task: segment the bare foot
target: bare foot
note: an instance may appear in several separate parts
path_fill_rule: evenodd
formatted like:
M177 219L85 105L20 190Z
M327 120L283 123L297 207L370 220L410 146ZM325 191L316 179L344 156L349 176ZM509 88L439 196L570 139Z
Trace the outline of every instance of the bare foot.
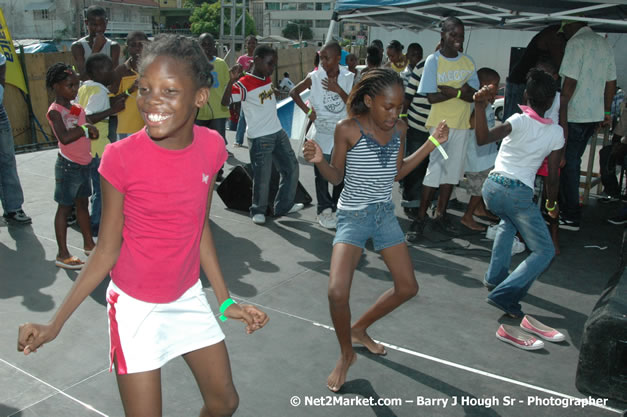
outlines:
M349 367L357 360L357 355L352 351L350 357L345 358L344 356L340 356L333 371L329 376L327 380L327 388L334 392L338 392L341 388L345 381Z
M493 221L498 221L499 219L498 217L482 208L476 208L473 214L476 216L481 217L483 217Z
M469 219L465 217L462 217L460 221L465 227L474 231L485 231L486 227L478 223L471 217Z
M353 344L359 344L365 347L373 354L385 356L387 353L383 345L377 343L367 334L365 330L356 329L352 328L351 331L351 339Z

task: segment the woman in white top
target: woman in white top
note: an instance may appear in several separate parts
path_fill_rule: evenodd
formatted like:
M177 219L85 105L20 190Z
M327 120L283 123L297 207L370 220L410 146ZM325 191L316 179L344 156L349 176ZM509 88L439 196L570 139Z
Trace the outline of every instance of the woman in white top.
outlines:
M522 317L523 313L519 301L523 298L534 281L548 266L556 252L539 208L533 201L533 188L536 173L544 158L548 156L549 168L546 207L550 216L557 219L559 213L557 202L559 180L558 171L564 140L562 128L551 120L544 118L545 112L550 108L556 93L555 82L549 74L540 70L532 70L529 74L525 92L528 106L520 106L523 113L512 116L503 124L488 131L486 122L485 109L494 90L485 86L475 94L475 127L478 145L482 145L503 139L495 164L481 192L488 209L502 219L498 226L489 267L483 282L491 291L487 299L488 303L502 310L511 317ZM516 232L520 232L531 253L512 273L508 273L511 260L511 250Z

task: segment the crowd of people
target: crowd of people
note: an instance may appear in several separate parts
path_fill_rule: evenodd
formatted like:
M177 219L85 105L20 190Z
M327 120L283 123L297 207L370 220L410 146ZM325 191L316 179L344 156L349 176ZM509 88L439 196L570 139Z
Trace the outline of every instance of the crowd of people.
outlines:
M426 58L421 44L391 41L385 50L379 40L367 48L366 68L358 70L356 55L344 53L338 42L327 42L318 53L319 65L295 86L285 72L282 84L309 122L302 155L313 164L317 220L322 227L335 230L328 289L330 311L341 353L326 383L330 390L339 391L356 356L352 345L362 344L373 354L384 355L386 350L366 333L369 326L417 294L419 289L406 242L419 242L430 229L456 237L462 227L479 232L487 229L476 217L495 223L492 256L483 283L490 292L486 301L510 317L522 319L521 327L546 341L560 341L559 333L524 315L520 302L558 250L557 227L578 231L581 218L578 195L579 168L584 147L597 125L611 123L611 107L616 85L616 67L608 43L582 22L568 21L540 32L530 43L523 58L507 78L506 120L497 124L491 106L501 80L495 69L480 67L463 50L465 31L463 21L451 16L441 23L441 41ZM46 83L56 96L46 115L60 146L55 168L57 267L82 271L50 323L21 325L17 348L27 354L54 339L77 306L110 274L111 280L107 291L111 366L115 368L125 411L160 415L160 367L181 354L193 371L205 401L201 415L232 415L238 403L222 333L203 293L198 274L202 266L220 305L221 319L241 319L250 333L264 327L269 317L255 306L237 304L231 299L220 269L208 219L215 184L223 179L223 167L227 158L226 119L239 115L235 147L242 147L247 136L253 181L250 214L253 224L264 225L269 214L278 218L304 208L294 200L301 171L289 138L279 123L273 79L278 52L247 37L246 50L231 69L218 57L214 37L206 32L197 39L163 34L150 41L140 31L128 34L124 63L121 46L105 37L106 17L104 9L92 5L86 12L88 35L71 46L77 69L61 62L48 68ZM388 266L394 284L353 324L349 304L351 281L366 242L371 239ZM13 177L2 172L4 217L19 222L31 221L22 210L22 192L8 193L4 183ZM446 211L454 189L464 177L471 198L458 226ZM75 206L87 262L69 252L66 241L67 220ZM523 349L538 349L542 341L513 333L500 326L496 337ZM394 181L401 181L403 209L412 222L407 232L400 228L392 199ZM528 257L510 273L512 255L523 241L530 251ZM273 164L281 176L272 208L268 197ZM537 174L547 177L540 206L533 200ZM307 88L310 92L307 103L300 96ZM436 198L434 213L427 214Z

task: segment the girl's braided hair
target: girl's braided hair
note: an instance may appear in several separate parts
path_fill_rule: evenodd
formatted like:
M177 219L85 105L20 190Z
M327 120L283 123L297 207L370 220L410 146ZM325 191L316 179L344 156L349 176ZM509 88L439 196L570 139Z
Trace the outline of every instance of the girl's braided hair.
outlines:
M76 75L74 71L71 66L67 64L62 62L58 62L49 67L46 74L46 86L52 89L54 84L58 83L65 80L72 75Z
M159 56L167 56L184 62L197 87L208 87L213 85L213 78L211 74L213 66L208 60L203 50L197 40L186 36L167 34L163 34L155 37L154 41L145 45L143 49L138 67L139 73L142 74L149 65Z
M360 80L353 88L347 100L347 105L348 115L352 117L370 112L364 101L366 94L372 98L382 93L388 87L396 85L403 87L403 82L399 75L391 69L383 68L376 68L367 71Z

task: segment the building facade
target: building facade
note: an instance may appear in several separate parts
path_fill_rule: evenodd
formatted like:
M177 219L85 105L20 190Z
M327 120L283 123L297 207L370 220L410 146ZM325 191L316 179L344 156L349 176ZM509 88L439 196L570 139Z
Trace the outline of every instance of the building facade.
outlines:
M307 26L313 31L313 40L318 41L326 41L327 33L334 7L334 1L330 0L308 0L262 1L254 0L250 2L249 8L257 26L257 30L264 36L282 36L283 29L290 23L295 23Z
M159 4L151 0L113 0L107 1L85 0L0 0L0 4L13 38L18 39L40 39L44 40L59 39L76 39L85 35L86 31L84 23L84 12L90 5L98 5L104 8L108 15L107 36L118 38L126 36L129 32L139 30L151 35L155 32L159 11Z

